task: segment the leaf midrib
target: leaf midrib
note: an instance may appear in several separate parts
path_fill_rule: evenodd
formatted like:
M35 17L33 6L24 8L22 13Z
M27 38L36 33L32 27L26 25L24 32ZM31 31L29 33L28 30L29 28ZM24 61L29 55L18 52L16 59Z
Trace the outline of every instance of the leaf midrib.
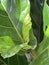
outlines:
M14 27L14 28L16 31L19 37L24 44L24 41L22 37L15 26L12 21L12 20L9 15L7 11L6 10L6 9L3 4L1 0L2 6L3 6L5 10L8 15L9 18L12 23L12 24Z

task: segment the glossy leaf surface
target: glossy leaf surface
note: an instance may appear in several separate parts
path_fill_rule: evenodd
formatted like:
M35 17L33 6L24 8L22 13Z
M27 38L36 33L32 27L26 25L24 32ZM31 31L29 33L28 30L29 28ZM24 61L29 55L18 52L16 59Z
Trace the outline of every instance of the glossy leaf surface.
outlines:
M21 40L17 34L13 26L10 21L5 11L4 11L3 7L2 8L0 8L0 52L2 56L5 58L7 57L10 57L16 54L16 53L19 52L20 49L22 48L22 46L25 46L22 44ZM12 46L12 42L13 42L13 46ZM4 50L4 48L6 49ZM1 41L2 38L2 41ZM9 45L9 48L8 45ZM7 46L7 49L6 46ZM11 42L11 41L13 41ZM7 37L7 38L6 37ZM5 39L6 38L6 39ZM3 43L3 44L2 44ZM11 46L10 46L11 45ZM21 47L21 48L20 47ZM10 49L10 50L9 50ZM6 50L6 51L5 51Z
M22 48L25 49L26 48L26 50L30 48L33 48L29 46L28 43L30 40L29 40L29 31L30 31L31 27L32 24L31 24L31 18L30 18L30 3L29 3L29 0L26 0L25 1L23 0L21 1L20 0L18 1L18 0L12 0L10 1L10 0L1 0L1 3L3 7L5 9L5 11L4 10L2 10L2 8L1 9L0 12L1 14L0 14L0 30L1 32L0 32L0 36L4 38L3 36L8 36L11 37L14 43L15 46L14 46L10 48L10 51L8 53L6 52L6 53L4 53L5 56L2 56L6 58L6 57L10 57L14 55L18 52L19 52L19 50L21 50ZM1 12L4 11L4 13ZM23 3L24 5L22 6ZM34 39L34 37L32 37ZM8 51L9 49L7 50ZM6 13L8 13L6 14ZM7 15L9 15L7 16ZM25 4L24 3L25 3ZM6 12L5 12L6 11ZM34 40L35 41L35 40ZM6 43L5 43L6 44ZM11 44L11 43L10 43ZM8 45L7 45L8 46ZM23 47L24 47L24 48ZM8 54L9 53L9 54ZM7 55L6 55L7 54Z
M6 11L19 37L20 37L21 40L22 40L22 42L28 42L29 41L29 31L31 27L31 19L30 18L29 12L30 12L30 3L29 3L29 0L25 0L26 1L22 0L21 2L20 0L1 0L1 2L5 10ZM25 4L24 3L25 3ZM23 4L24 4L24 5ZM22 6L23 5L23 6Z

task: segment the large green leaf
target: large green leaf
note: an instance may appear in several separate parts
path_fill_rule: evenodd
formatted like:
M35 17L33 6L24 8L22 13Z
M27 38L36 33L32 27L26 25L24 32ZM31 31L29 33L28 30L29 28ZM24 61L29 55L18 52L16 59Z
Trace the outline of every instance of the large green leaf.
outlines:
M31 21L29 13L30 11L30 5L29 0L24 0L26 1L22 0L23 1L17 0L1 0L1 2L3 6L9 17L18 35L23 42L28 42L29 40L29 31L31 27ZM22 7L22 5L23 5L23 6Z
M2 56L5 58L7 57L10 57L16 54L22 48L22 46L25 46L23 44L21 44L22 43L14 28L13 27L6 13L5 13L5 11L0 10L0 52ZM13 43L14 45L12 46L12 42L11 42L13 40L14 42ZM4 50L4 48L6 49ZM8 47L9 44L9 47ZM2 43L4 43L2 44ZM5 50L7 50L5 51ZM6 39L5 39L6 38ZM12 39L11 39L12 38ZM1 40L2 40L2 41ZM19 40L20 40L20 41ZM4 44L4 45L3 45ZM21 45L20 44L21 44ZM11 45L11 46L10 45ZM22 46L21 46L22 45ZM7 47L7 48L6 47ZM21 47L21 48L20 48ZM9 49L10 49L10 50ZM9 51L8 51L9 50Z
M26 49L32 48L28 45L28 43L30 40L29 40L29 32L31 28L31 18L30 18L30 3L29 3L29 0L26 0L24 1L24 0L20 1L20 0L1 0L1 3L3 7L7 13L7 14L4 12L4 13L2 13L4 11L0 10L1 14L0 14L0 19L1 21L0 21L0 30L1 32L0 32L0 36L10 36L14 42L14 44L16 44L15 47L13 49L11 48L11 50L9 52L10 54L8 56L6 56L6 53L5 54L6 57L9 57L17 53L16 52L18 51L16 50L17 47L20 50L22 49L22 47L24 47L23 49L27 48ZM34 39L34 37L32 37ZM8 14L8 16L7 15ZM8 17L10 17L8 18ZM9 19L11 19L9 20ZM23 5L23 6L22 5ZM14 26L14 27L13 27ZM35 41L35 40L34 40ZM11 43L10 43L11 44ZM12 54L11 53L12 53Z
M28 65L28 63L26 59L24 56L18 56L18 55L15 55L22 47L21 41L20 38L18 36L15 30L13 27L5 11L4 11L4 9L3 9L2 5L0 4L1 5L1 8L0 8L0 53L1 53L1 55L5 58L7 57L11 57L11 58L5 59L3 60L3 58L1 58L1 56L0 56L0 65L25 65L25 64ZM16 56L13 56L13 54ZM11 56L13 56L12 58ZM19 40L20 40L20 41ZM15 43L14 43L15 42ZM21 44L21 45L20 44ZM23 45L24 46L24 45ZM20 46L21 46L21 47ZM13 47L13 48L12 48Z
M22 46L25 46L27 44L23 45L24 43L22 44L22 42L18 35L17 35L17 33L12 25L5 11L3 9L0 9L0 52L3 57L6 58L6 57L10 57L16 54L17 52L19 52L20 49L22 48ZM13 42L14 45L12 46L12 42ZM4 48L6 49L4 50ZM3 40L1 41L1 40ZM2 44L2 43L4 43ZM11 49L9 50L9 49ZM6 38L6 39L5 38ZM12 42L11 42L12 41ZM8 47L9 46L9 47Z

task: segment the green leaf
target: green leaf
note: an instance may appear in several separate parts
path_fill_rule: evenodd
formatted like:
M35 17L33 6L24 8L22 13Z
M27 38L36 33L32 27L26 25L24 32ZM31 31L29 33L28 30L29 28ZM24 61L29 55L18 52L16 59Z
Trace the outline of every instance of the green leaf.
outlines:
M20 48L20 45L24 47L23 49L27 50L28 49L32 48L31 46L28 45L28 42L31 41L29 40L29 31L30 31L31 27L32 24L31 24L31 18L30 18L30 3L29 3L29 0L26 0L24 1L24 0L20 1L20 0L1 0L1 3L6 12L7 12L7 14L5 16L2 17L0 17L1 19L0 23L2 24L0 25L1 34L0 34L1 36L10 36L17 46L18 45L18 48ZM9 52L15 54L17 50L15 50L15 47L14 50L11 48L12 50ZM4 17L7 19L5 20ZM10 18L8 19L8 17ZM34 39L34 37L32 37ZM13 50L13 52L11 52ZM8 13L8 16L7 16ZM21 48L20 51L22 48ZM22 5L24 5L22 6ZM1 13L3 13L1 12ZM11 19L9 20L9 19ZM8 20L6 21L6 20ZM9 22L9 21L11 21ZM2 22L4 22L2 23ZM15 26L13 27L13 26ZM2 16L2 15L1 15ZM2 22L1 21L2 21ZM34 40L35 41L35 40ZM11 55L11 54L10 54ZM8 56L7 56L8 57Z
M21 39L19 37L16 32L10 21L5 11L2 10L0 10L0 40L1 40L1 38L3 38L2 42L0 41L0 47L1 49L0 50L1 55L5 58L10 57L14 55L22 49L22 45L23 47L26 45L26 43L22 43ZM11 45L10 48L6 48L6 46L8 47L8 45ZM13 42L14 45L12 46L11 43ZM1 43L3 43L4 45L1 46ZM5 37L10 39L5 39ZM4 51L4 47L6 51ZM6 41L6 43L4 41ZM12 41L12 42L10 42L10 41ZM9 40L11 40L9 41ZM5 46L5 45L7 45ZM5 39L5 40L4 39ZM9 42L9 43L8 42ZM3 47L2 47L3 46ZM10 50L9 50L10 49Z
M29 40L29 31L31 27L31 23L30 14L29 16L30 12L30 5L29 0L24 0L26 1L22 0L23 1L17 0L1 0L1 2L3 6L9 17L18 35L23 42L28 42ZM23 6L22 7L22 5L23 5Z
M23 45L22 43L14 28L13 27L6 13L5 13L5 11L0 10L0 37L1 37L6 40L2 40L2 42L0 41L0 47L1 49L0 49L1 54L5 59L6 57L10 57L16 54L16 53L19 52L20 49L22 48ZM8 44L11 45L10 48L6 48L6 46L8 47ZM10 41L12 41L13 40L13 44L15 44L12 46ZM3 47L1 46L1 43L4 43ZM4 48L5 48L5 50L7 50L7 51L5 51L5 53L3 53L4 52ZM8 38L9 37L9 39L5 39L5 37L7 37ZM7 42L10 42L7 44ZM4 41L6 41L6 43ZM8 51L10 49L10 51ZM0 38L1 41L1 38ZM7 36L9 36L7 37ZM5 45L7 45L5 46ZM11 49L13 49L11 50ZM7 53L7 52L9 52ZM11 40L10 39L11 39ZM10 41L9 41L10 40ZM20 40L20 41L19 41ZM21 45L22 45L22 46ZM20 48L21 47L21 48ZM9 53L9 54L8 54Z
M0 11L0 36L8 36L12 37L12 39L16 42L17 41L18 43L19 39L21 43L22 43L20 39L15 30L12 24L11 23L11 22L8 17L5 11L1 10Z

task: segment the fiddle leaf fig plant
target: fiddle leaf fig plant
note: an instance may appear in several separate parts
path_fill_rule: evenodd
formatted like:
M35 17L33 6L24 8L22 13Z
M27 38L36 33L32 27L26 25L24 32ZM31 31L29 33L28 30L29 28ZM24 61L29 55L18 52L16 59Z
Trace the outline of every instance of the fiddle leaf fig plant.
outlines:
M49 65L49 6L47 2L47 0L44 1L44 4L42 0L41 1L39 0L0 0L0 65ZM42 39L42 40L39 39L43 38ZM42 34L39 33L41 32ZM43 30L43 34L42 32ZM35 11L36 10L38 11Z

